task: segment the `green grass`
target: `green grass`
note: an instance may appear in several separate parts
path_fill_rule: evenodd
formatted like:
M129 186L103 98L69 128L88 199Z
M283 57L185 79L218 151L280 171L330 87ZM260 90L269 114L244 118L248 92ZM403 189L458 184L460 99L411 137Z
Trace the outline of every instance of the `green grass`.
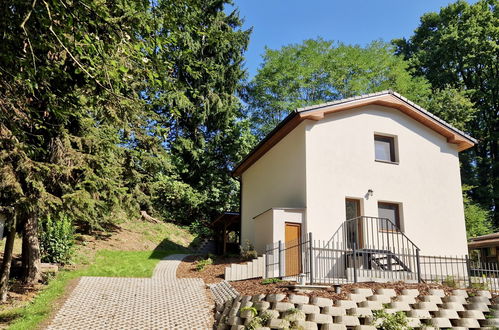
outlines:
M165 256L181 251L117 251L103 250L96 253L95 260L82 269L66 271L68 270L61 270L38 295L32 302L23 307L6 311L0 313L0 320L16 319L7 329L17 330L36 329L40 323L44 321L51 313L53 304L64 292L69 281L81 276L131 277L150 277L156 264Z
M117 277L151 277L154 268L160 259L172 253L172 251L114 251L104 250L98 252L94 262L87 268L85 270L81 276L94 276Z
M195 237L185 229L174 224L170 223L154 223L134 221L130 221L122 224L122 227L130 230L139 234L146 239L157 244L162 244L167 245L162 249L168 249L168 245L175 245L186 247L192 242Z

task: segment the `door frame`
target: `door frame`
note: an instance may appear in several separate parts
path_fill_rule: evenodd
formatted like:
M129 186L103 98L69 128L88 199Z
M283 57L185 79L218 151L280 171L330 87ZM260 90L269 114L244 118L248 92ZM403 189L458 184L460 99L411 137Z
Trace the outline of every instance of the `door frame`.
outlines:
M301 253L302 233L302 224L297 222L285 222L284 225L284 235L285 241L284 239L285 250L285 254L284 258L286 262L288 258L287 253L288 253L288 248L286 245L287 241L286 240L286 227L288 226L293 227L297 227L299 228L298 235L298 239L295 247L290 247L289 249L292 249L297 251L296 255L298 263L298 267L297 274L288 274L288 264L289 263L285 262L284 272L285 276L292 276L301 273L302 269ZM291 254L289 257L293 257Z
M357 241L358 244L357 248L359 249L363 248L364 244L363 223L362 218L357 221L358 243ZM362 217L362 207L361 202L362 204L362 198L345 197L345 209L347 201L353 201L357 203L357 211L358 217ZM346 219L344 220L348 220L350 219Z

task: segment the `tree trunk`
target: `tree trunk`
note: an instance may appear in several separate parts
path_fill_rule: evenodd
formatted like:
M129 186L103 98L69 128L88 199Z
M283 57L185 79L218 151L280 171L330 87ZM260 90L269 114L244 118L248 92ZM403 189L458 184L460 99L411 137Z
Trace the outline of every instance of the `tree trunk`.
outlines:
M4 303L7 299L8 289L8 283L9 279L12 260L13 248L15 237L16 229L16 217L12 215L12 223L9 229L8 234L6 238L6 242L4 252L2 264L0 270L0 301Z
M38 282L41 278L40 263L41 265L40 254L40 249L38 235L38 218L36 214L31 214L24 220L23 233L23 268L25 269L24 278L25 283L30 284L34 284Z

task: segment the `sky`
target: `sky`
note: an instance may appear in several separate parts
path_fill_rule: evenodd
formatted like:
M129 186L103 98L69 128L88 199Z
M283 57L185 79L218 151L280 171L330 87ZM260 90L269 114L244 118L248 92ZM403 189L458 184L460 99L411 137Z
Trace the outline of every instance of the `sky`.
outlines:
M245 19L244 28L254 27L246 55L246 68L251 79L256 73L258 68L262 61L261 57L266 46L273 49L277 49L285 45L299 43L306 39L321 37L327 40L334 40L349 44L356 44L365 45L374 40L390 41L395 38L410 37L419 24L421 15L428 12L438 12L440 8L454 2L449 0L234 0L234 4L239 9L241 17ZM473 3L477 0L468 0Z

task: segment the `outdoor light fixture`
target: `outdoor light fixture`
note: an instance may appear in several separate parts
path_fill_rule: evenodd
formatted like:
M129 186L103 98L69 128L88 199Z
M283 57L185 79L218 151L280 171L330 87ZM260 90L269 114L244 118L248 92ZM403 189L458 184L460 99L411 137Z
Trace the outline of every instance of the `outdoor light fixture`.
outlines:
M371 189L368 190L368 194L371 198L373 195L373 190Z

